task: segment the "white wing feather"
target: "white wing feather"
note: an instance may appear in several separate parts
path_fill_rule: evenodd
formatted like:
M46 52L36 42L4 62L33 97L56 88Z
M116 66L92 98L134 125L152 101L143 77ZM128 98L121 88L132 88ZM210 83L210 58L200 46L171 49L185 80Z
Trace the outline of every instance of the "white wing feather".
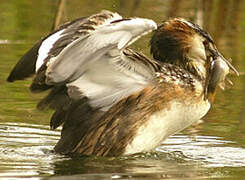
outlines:
M58 31L43 41L38 52L38 56L36 64L36 73L40 67L41 67L44 62L44 61L47 57L50 50L53 46L54 43L61 37L62 37L62 34L64 30L63 28L62 30Z
M86 36L76 40L67 47L57 56L50 60L46 73L46 84L67 84L69 95L74 98L74 94L88 97L91 106L100 108L105 111L122 98L142 89L149 83L153 76L153 73L143 63L135 62L123 54L123 50L143 35L153 30L158 26L152 20L137 18L127 20L113 23L100 27ZM74 93L74 86L75 88L79 92Z

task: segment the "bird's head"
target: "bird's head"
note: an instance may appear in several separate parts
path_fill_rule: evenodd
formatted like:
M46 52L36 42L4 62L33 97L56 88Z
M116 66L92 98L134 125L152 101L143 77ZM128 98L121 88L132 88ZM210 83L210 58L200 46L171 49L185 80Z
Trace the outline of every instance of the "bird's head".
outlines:
M174 64L180 66L195 76L202 81L205 85L206 91L214 91L216 87L224 82L226 75L230 72L238 73L234 67L225 59L217 49L213 40L207 32L203 30L197 25L183 19L179 18L174 18L166 21L157 28L154 32L152 38L150 42L151 46L151 52L154 58L159 61Z

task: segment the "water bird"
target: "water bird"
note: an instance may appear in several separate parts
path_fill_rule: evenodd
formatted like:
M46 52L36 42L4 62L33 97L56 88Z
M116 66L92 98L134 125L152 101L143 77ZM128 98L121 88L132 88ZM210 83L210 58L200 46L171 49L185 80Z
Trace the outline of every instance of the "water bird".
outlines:
M160 145L163 140L196 122L208 112L213 101L217 87L222 87L227 80L226 76L230 73L238 73L229 61L225 59L217 49L211 36L197 25L181 18L168 19L158 26L153 20L141 18L123 18L117 13L104 10L96 14L80 18L62 25L58 29L39 41L20 59L11 72L7 80L11 82L24 79L29 76L34 75L30 88L31 92L36 93L48 90L49 94L38 103L37 108L41 110L49 108L54 110L49 126L53 129L63 125L60 139L54 148L55 152L63 154L76 154L106 156L118 156L150 151ZM128 48L131 44L144 35L151 32L150 49L153 59L148 58L143 54Z

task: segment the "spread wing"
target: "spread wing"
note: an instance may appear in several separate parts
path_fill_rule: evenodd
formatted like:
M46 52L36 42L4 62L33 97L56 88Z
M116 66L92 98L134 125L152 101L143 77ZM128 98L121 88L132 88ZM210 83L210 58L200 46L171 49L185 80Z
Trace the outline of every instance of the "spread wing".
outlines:
M107 11L103 11L99 13L88 17L78 19L62 26L56 31L37 43L34 47L32 54L38 53L30 58L22 58L11 73L8 80L13 81L18 79L22 79L35 73L34 79L30 89L34 92L46 90L51 88L51 92L38 105L39 109L50 107L56 110L51 120L51 127L55 128L64 122L70 111L71 107L80 106L85 103L88 106L94 109L98 109L103 112L107 110L121 99L133 93L141 90L154 80L154 73L159 67L157 63L147 58L143 55L126 48L132 43L142 36L157 28L156 23L151 20L140 18L134 18L124 19L118 14ZM20 72L30 61L33 69L24 75ZM28 57L28 53L24 56Z
M87 17L82 17L62 25L55 31L50 34L39 41L28 51L24 55L15 66L8 77L7 81L12 82L18 80L23 79L32 75L39 70L41 66L45 63L52 57L56 56L66 47L74 41L79 38L84 36L90 32L111 21L121 19L123 18L119 14L106 11L101 11L100 13Z
M67 85L69 98L78 99L87 97L91 106L106 111L115 103L126 96L142 89L153 79L154 71L154 63L149 60L145 57L128 49L124 49L140 37L156 28L155 24L152 20L138 18L126 19L119 19L111 18L95 28L86 28L88 29L84 35L78 38L67 46L56 56L52 57L44 62L38 71L32 87L35 87L35 84L43 84L49 86L54 86ZM134 56L141 56L140 60Z

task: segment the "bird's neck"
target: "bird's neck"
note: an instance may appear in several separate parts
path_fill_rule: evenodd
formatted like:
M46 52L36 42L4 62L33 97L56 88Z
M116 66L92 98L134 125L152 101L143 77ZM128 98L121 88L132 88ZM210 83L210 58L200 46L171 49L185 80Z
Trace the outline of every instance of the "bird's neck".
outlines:
M202 61L193 60L189 59L187 63L184 65L183 66L184 69L189 72L199 80L201 81L205 81L207 75L207 71L205 65Z

